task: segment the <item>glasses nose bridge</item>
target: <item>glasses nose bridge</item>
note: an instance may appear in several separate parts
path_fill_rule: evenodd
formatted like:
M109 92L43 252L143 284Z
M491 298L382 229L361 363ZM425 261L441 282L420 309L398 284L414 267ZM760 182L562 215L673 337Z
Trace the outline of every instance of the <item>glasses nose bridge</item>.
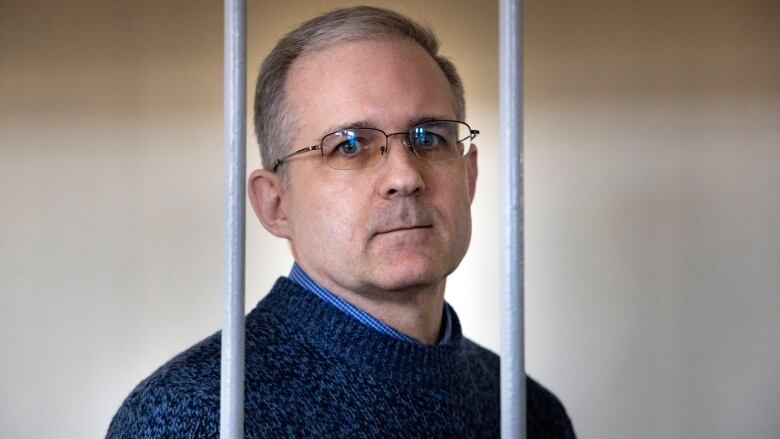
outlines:
M398 132L388 133L382 132L385 136L385 144L381 154L388 154L390 149L390 137L395 136L402 135L401 141L403 146L408 150L413 151L409 132Z

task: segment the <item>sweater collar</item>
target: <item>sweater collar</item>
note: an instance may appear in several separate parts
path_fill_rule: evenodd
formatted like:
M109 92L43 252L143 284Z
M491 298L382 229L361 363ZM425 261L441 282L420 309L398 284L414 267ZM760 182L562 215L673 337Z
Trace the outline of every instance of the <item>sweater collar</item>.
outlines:
M312 348L350 363L377 378L412 382L420 384L430 381L439 385L456 379L461 367L463 344L461 327L455 311L450 308L451 336L448 342L432 346L406 342L371 329L287 278L281 277L277 281L270 293L259 303L253 314L269 313L279 320L286 335L298 339ZM250 314L247 324L253 319Z
M317 296L351 317L379 332L392 336L397 339L410 343L420 343L419 341L408 335L391 327L363 310L347 301L323 287L312 278L295 261L288 277L288 278L302 287L307 291ZM452 318L450 314L455 311L444 301L443 308L440 335L437 344L441 344L446 343L450 340L452 332Z

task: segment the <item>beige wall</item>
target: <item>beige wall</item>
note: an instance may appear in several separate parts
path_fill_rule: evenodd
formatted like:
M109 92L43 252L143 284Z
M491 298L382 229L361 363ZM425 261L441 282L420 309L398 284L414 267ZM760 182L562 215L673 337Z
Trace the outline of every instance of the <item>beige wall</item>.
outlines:
M663 2L536 2L526 3L527 369L564 399L581 437L765 438L780 432L780 352L776 338L780 335L780 200L777 173L780 168L780 9L776 2L715 1L701 7ZM161 362L219 328L222 268L222 2L95 2L2 1L0 9L0 326L0 438L100 437L123 397ZM469 123L480 130L480 179L474 208L475 234L469 254L449 283L448 297L462 318L467 336L498 350L499 157L497 139L497 6L492 2L461 1L377 2L432 22L466 81ZM303 19L345 2L288 1L271 3L255 1L249 7L249 77L277 38ZM252 307L292 262L285 244L264 232L252 216L248 217L247 306ZM249 137L250 167L258 165L253 140Z
M780 2L718 1L703 3L602 1L598 2L531 2L527 9L527 110L529 347L529 368L563 391L584 437L707 438L766 438L780 435L780 232Z

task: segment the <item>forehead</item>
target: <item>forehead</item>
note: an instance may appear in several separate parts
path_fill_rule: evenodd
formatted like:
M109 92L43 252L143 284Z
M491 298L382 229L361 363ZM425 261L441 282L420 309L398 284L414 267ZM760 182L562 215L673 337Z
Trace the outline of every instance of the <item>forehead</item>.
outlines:
M327 133L331 127L346 125L358 121L365 122L386 130L406 129L411 121L433 116L454 118L454 99L450 85L437 63L422 47L410 41L402 40L379 40L342 43L330 48L302 56L292 66L285 85L287 100L297 122L300 135L298 141L310 141Z

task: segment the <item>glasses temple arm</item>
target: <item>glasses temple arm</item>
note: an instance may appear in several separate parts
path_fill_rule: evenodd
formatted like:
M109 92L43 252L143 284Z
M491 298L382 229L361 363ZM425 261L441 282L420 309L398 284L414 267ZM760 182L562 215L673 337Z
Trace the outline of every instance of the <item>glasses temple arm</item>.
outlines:
M293 152L281 158L276 160L273 170L275 172L279 166L290 158L296 155L311 151L317 150L318 149L322 149L320 145L314 145L312 146L306 147Z

